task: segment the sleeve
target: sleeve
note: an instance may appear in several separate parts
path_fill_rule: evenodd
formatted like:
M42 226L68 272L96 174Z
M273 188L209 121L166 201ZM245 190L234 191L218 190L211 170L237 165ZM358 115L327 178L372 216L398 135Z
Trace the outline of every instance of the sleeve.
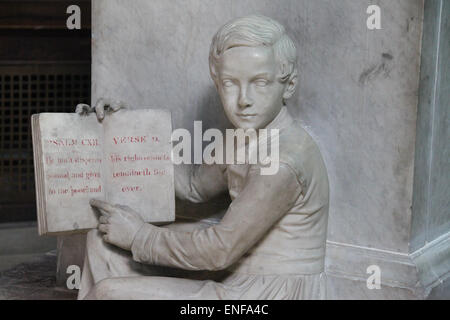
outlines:
M289 211L301 194L301 186L294 171L286 164L280 164L278 173L270 176L261 175L258 168L251 169L246 185L238 197L234 200L220 223L211 227L190 232L177 232L146 224L139 230L133 242L132 249L133 259L139 262L179 268L190 270L220 270L229 267L261 239L273 225Z
M227 190L227 182L225 172L227 166L217 165L178 165L174 167L175 179L175 192L178 199L190 201L196 203L204 202L221 193Z

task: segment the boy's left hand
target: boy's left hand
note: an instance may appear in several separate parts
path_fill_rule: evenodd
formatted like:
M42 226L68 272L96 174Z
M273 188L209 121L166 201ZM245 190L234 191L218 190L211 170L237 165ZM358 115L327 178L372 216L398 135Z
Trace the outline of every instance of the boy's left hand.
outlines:
M104 233L103 237L104 241L126 250L130 250L134 239L137 233L144 223L145 223L138 213L126 206L118 205L113 205L104 201L93 199L90 200L90 205L100 211L101 215L99 221L98 230Z

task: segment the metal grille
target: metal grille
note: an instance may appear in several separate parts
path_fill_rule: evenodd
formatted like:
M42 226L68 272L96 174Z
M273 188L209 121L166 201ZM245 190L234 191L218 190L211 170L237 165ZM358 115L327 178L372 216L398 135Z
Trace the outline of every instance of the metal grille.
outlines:
M82 64L83 65L60 65L0 66L0 201L4 203L34 201L34 180L30 118L32 114L44 112L73 112L77 103L90 103L90 66Z

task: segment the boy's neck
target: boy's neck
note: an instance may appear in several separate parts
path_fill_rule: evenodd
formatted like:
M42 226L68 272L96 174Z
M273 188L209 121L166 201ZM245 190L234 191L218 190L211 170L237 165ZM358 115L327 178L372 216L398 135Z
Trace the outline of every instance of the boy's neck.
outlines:
M267 125L263 128L266 129L278 129L280 130L288 126L292 123L293 120L288 111L286 106L283 106L280 110L276 117Z

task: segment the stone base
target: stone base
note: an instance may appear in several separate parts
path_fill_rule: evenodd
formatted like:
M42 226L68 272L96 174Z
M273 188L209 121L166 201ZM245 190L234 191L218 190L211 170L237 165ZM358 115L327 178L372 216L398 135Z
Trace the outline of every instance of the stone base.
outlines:
M375 289L369 290L366 284L366 280L354 279L333 276L331 275L327 275L327 300L415 300L420 299L414 293L414 292L409 289L394 287L382 284L380 289Z
M83 234L68 235L62 236L58 236L57 243L57 248L58 252L56 272L56 284L60 287L66 288L67 277L71 275L67 273L68 266L75 265L79 267L82 272L84 260L86 241L86 233Z
M450 233L447 233L424 246L420 249L410 254L364 247L327 241L326 271L328 276L328 299L427 299L434 288L441 286L433 292L433 298L440 292L445 292L444 282L450 278ZM371 274L367 274L367 268L373 265L378 266L381 273L381 289L367 289L367 279Z

